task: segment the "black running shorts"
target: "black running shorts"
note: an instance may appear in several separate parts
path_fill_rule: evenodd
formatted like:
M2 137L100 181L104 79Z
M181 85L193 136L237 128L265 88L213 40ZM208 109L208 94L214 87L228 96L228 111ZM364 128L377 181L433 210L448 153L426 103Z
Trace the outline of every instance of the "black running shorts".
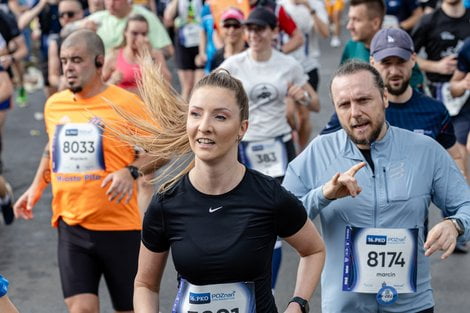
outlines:
M133 291L134 279L137 271L138 257L140 242L140 231L94 231L86 229L78 225L71 226L60 220L59 224L58 261L64 298L84 293L90 293L98 295L99 282L103 274L107 285L115 311L126 311L133 310Z

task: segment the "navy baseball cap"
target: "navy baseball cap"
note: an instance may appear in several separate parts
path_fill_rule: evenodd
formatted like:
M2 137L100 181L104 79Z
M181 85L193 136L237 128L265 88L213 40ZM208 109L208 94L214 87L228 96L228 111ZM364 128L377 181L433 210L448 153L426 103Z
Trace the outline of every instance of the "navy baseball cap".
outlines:
M379 61L387 57L394 56L399 57L405 60L409 60L414 52L414 47L413 42L411 38L408 33L403 30L395 28L388 28L382 29L376 33L372 40L370 48L371 54L375 61Z
M244 23L246 25L257 25L265 27L268 26L274 29L277 25L277 18L274 13L267 9L262 7L257 7L251 11L247 19Z

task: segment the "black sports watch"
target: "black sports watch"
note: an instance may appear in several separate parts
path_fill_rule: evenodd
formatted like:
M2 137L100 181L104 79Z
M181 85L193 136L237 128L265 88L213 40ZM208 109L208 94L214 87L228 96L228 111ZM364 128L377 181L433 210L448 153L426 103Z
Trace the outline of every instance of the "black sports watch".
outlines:
M129 170L129 171L134 180L135 180L141 176L138 168L132 165L129 165L125 167Z
M444 219L447 220L451 220L454 225L457 231L459 236L463 235L465 231L465 228L462 221L458 218L452 217L448 217Z
M296 297L298 296L294 297L289 301L289 304L293 302L295 302L299 304L301 308L302 313L308 313L309 311L309 302L306 300L300 297Z

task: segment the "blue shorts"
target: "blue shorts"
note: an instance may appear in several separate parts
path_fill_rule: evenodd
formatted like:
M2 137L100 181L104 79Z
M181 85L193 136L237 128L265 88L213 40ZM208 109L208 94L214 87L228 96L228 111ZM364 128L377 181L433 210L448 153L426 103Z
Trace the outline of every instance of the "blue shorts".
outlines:
M11 97L7 99L2 102L0 102L0 111L7 110L11 108L12 99Z

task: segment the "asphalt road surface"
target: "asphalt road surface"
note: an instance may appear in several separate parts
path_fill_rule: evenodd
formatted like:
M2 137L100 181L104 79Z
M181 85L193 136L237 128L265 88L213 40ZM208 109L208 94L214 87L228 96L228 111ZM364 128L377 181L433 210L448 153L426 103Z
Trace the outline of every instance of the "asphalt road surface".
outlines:
M51 209L50 211L51 195L49 189L34 209L35 217L32 221L19 220L9 227L0 224L0 273L11 280L9 295L21 312L44 313L67 312L63 301L57 264L57 231L50 227ZM30 105L22 108L16 106L9 114L4 133L3 159L5 166L5 176L11 183L17 198L28 187L33 178L46 141L43 121L38 118L43 109L44 97L39 91L29 97ZM436 303L436 312L457 313L468 313L470 309L470 255L453 255L445 261L440 261L439 254L431 257L434 291ZM312 137L325 125L333 111L327 89L331 75L338 63L341 49L331 49L326 41L322 41L322 62L320 86L321 112L311 116L314 126ZM279 310L283 311L292 295L295 281L296 269L299 258L288 246L284 244L284 257L277 289L275 295ZM161 312L169 312L176 292L176 275L172 263L169 261L162 283L161 302ZM100 288L101 312L113 312L103 280ZM311 300L311 312L320 312L320 289ZM431 220L433 224L440 219L440 212L434 207L431 211Z

